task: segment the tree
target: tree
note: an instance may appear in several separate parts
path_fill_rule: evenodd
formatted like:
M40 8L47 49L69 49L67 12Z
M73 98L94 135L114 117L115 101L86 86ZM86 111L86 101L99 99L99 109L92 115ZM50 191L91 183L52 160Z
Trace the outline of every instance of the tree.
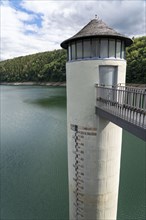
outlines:
M127 57L127 77L126 79L127 83L146 83L146 37L144 36L145 37L135 38L133 44L129 47L128 47L126 51Z
M14 82L19 81L17 82L30 81L61 81L65 80L65 75L66 69L65 71L66 55L66 51L64 50L55 50L53 51L52 51L41 53L16 58L0 62L0 78L1 82Z

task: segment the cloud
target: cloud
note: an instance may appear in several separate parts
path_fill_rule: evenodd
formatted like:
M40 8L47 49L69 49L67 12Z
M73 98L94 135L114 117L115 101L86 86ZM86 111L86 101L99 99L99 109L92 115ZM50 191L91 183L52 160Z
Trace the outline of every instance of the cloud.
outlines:
M36 42L37 40L33 35L28 36L26 33L31 29L31 31L36 32L39 30L35 24L29 25L29 23L33 21L37 15L33 15L19 11L11 7L7 4L5 4L1 6L1 34L1 58L3 59L12 58L12 57L24 55L30 53L38 52L38 51L37 47L30 43L32 42Z
M125 0L113 1L115 0L107 1L100 0L90 1L86 0L82 1L66 1L26 0L17 1L13 0L12 2L8 1L2 1L1 10L1 24L2 22L1 31L1 59L13 58L14 57L34 53L51 50L60 48L60 43L64 40L70 37L80 30L85 25L92 19L93 19L95 14L96 14L104 21L119 32L126 35L132 36L145 34L145 10L146 4L144 0Z
M110 19L110 14L108 13L106 13L106 20L109 21L114 28L120 32L129 36L140 35L144 35L145 33L145 27L146 23L145 22L146 16L145 12L146 13L145 9L146 5L144 0L134 1L129 1L121 1L118 5L118 0L115 4L115 7L112 7L112 4L109 9L110 13L114 15Z

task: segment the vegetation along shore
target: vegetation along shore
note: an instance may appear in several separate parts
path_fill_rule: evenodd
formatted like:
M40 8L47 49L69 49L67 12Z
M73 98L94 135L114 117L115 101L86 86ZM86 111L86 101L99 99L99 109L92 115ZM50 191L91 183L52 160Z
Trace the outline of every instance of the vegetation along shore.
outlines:
M52 86L57 87L58 86L65 87L66 86L66 82L0 82L0 85L7 85L20 86L20 85L24 86L22 85L27 86L34 86L32 85L37 86L35 85L40 86L38 85L43 86L45 86L43 85L48 86Z

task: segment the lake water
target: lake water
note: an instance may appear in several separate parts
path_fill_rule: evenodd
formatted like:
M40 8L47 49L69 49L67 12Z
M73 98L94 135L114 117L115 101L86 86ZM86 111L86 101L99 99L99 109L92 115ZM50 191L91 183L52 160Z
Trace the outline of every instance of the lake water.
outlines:
M66 119L66 92L65 88L59 88L35 86L1 86L1 119L0 166L0 220L68 220L68 193L67 160ZM118 210L118 220L146 220L146 143L124 131L123 136L122 156L121 165L121 175Z

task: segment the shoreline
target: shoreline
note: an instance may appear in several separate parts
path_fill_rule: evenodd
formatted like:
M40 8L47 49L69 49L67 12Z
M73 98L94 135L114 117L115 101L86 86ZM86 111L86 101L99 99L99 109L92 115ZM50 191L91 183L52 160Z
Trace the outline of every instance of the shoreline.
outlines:
M0 82L0 85L6 85L10 86L8 85L17 86L45 86L60 87L66 87L66 82ZM140 83L135 84L131 83L127 83L126 86L137 87L146 88L146 84L138 84Z
M62 87L66 87L66 82L4 82L0 83L0 85L6 85L10 86L8 85L19 86L23 86L21 85L28 86L52 86L56 87L54 86Z

